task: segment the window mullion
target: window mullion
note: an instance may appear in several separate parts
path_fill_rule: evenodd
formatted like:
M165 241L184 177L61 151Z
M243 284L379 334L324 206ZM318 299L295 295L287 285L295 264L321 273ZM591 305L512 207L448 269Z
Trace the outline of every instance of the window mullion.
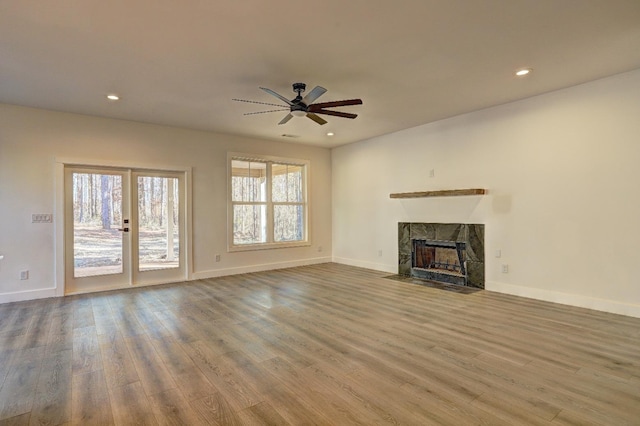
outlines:
M301 190L303 210L304 223L303 232L303 239L308 242L309 238L309 233L308 222L309 214L308 210L307 185L307 179L308 167L305 167L303 172L301 176L301 186L302 184Z
M272 199L272 162L267 162L266 172L267 178L267 192L266 196L267 204L267 243L274 243L274 209Z

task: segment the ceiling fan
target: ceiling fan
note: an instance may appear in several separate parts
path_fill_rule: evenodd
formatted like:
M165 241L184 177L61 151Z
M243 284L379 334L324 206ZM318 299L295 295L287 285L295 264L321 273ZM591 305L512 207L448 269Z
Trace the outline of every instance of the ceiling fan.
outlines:
M262 87L260 89L284 102L285 105L276 104L240 99L231 99L235 101L282 107L280 109L247 113L243 115L251 115L282 111L289 109L289 113L278 123L279 125L287 123L293 116L300 117L305 116L322 126L328 122L316 114L330 115L345 118L354 119L358 116L356 114L324 109L329 108L362 104L362 99L353 99L320 103L312 103L324 94L328 90L318 85L302 98L302 94L306 88L306 84L302 83L293 83L293 91L298 94L294 99L290 100L270 89Z

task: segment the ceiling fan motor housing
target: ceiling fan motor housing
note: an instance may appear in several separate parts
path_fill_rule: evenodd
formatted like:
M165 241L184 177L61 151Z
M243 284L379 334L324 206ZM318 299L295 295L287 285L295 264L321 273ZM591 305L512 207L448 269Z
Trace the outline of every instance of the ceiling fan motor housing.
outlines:
M308 107L303 102L298 102L291 105L290 109L290 113L295 116L300 117L306 115Z

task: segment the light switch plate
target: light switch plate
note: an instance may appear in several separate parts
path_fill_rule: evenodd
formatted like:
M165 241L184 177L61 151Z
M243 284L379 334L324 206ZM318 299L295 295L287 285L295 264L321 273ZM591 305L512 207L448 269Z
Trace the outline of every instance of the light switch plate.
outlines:
M52 221L52 214L32 214L32 223L51 223Z

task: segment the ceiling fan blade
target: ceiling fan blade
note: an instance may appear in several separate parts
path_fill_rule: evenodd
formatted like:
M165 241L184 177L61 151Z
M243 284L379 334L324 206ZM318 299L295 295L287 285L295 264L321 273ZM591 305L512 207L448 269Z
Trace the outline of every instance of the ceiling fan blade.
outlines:
M307 113L306 117L307 117L314 121L320 125L323 125L327 123L327 121L313 113Z
M239 99L235 99L235 98L231 100L241 102L259 104L264 105L275 106L279 106L277 107L283 106L283 105L268 103L256 101L247 100Z
M277 124L281 125L286 123L294 116L290 113L289 113Z
M309 111L315 111L319 109L332 107L336 107L354 105L362 105L362 99L351 99L349 100L333 101L329 102L319 103L309 105Z
M328 90L320 86L317 86L309 92L302 100L302 101L305 105L309 105L312 103L321 96Z
M260 88L260 89L276 97L284 102L288 105L292 106L293 104L291 101L272 90L267 88L261 87Z
M278 109L276 110L261 111L255 112L245 113L242 115L251 115L268 113L275 112L283 111L287 111L289 109Z
M322 114L335 116L344 118L355 119L357 116L357 114L348 113L336 111L326 110L317 110L313 112L317 114Z

